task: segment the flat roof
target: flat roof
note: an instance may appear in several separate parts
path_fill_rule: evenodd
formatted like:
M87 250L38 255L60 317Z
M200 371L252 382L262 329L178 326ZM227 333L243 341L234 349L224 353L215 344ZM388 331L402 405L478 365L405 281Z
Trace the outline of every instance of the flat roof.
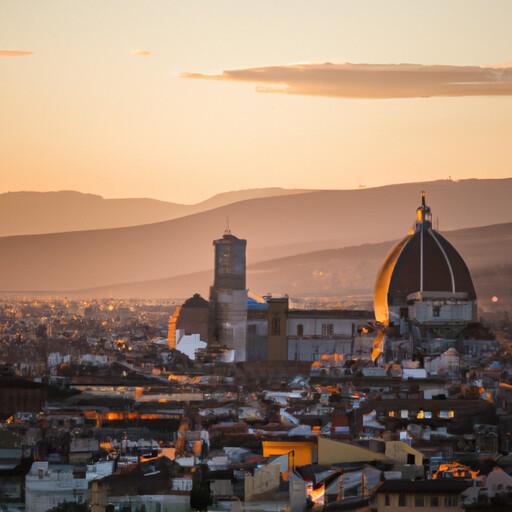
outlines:
M374 319L374 315L372 311L364 310L333 309L332 309L290 309L288 312L288 318L301 318L305 317L324 318L333 318L350 319L354 318L361 319Z
M381 493L399 493L403 492L408 493L421 493L425 494L430 493L455 493L459 494L472 485L472 481L460 480L444 480L440 479L432 480L418 480L416 481L401 479L395 480L387 480L383 482L376 492Z

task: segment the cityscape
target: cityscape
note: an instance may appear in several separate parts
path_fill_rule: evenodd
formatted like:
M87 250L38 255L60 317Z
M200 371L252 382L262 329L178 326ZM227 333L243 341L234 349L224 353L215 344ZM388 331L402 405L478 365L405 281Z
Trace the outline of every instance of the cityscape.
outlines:
M391 1L357 0L201 0L87 0L0 0L0 415L0 512L512 512L512 181L509 156L512 127L512 4L509 0Z
M508 314L479 317L478 300L469 269L456 248L434 228L426 194L420 195L413 228L389 253L376 277L373 305L366 309L325 308L319 303L307 307L288 296L258 295L246 288L246 248L251 242L238 237L228 228L213 243L214 274L208 298L196 293L184 301L93 300L37 298L4 300L1 306L1 342L0 413L4 419L1 432L1 495L3 509L45 512L66 503L92 511L117 510L175 511L202 510L382 510L417 507L454 510L478 510L498 502L504 511L511 505L512 393L512 323Z

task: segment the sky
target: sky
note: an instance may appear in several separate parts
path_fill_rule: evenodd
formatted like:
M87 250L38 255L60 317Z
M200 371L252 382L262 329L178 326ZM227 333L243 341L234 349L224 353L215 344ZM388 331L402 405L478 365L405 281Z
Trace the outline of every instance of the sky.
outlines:
M0 0L0 192L23 190L77 190L112 197L150 197L189 204L223 191L260 187L336 189L448 178L492 178L511 177L512 79L512 3L508 0L351 1L261 0L144 0Z

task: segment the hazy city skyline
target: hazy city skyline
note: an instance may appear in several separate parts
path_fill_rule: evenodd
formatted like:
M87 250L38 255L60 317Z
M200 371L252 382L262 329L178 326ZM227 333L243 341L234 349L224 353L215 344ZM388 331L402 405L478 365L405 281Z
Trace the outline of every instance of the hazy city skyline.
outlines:
M0 0L0 483L0 512L178 512L259 510L263 512L438 510L465 512L512 510L512 175L509 161L512 126L512 0L86 0Z
M147 197L193 204L219 192L264 187L319 189L341 189L448 178L499 178L511 176L506 156L512 127L512 107L510 71L512 36L509 26L512 4L506 1L430 2L426 5L401 1L383 4L375 2L209 2L125 1L74 3L1 0L0 7L0 90L4 100L0 105L0 147L1 192L21 190L76 190L112 197ZM346 75L325 76L324 63L334 63L328 71L346 71L346 62L355 64L358 99L348 99ZM419 64L421 77L402 79L402 63ZM359 81L370 69L374 74L367 92ZM292 94L262 94L257 91L283 90L283 82ZM444 89L459 76L463 77L455 92ZM186 77L209 78L212 73L218 81L191 80ZM307 83L297 83L297 70ZM382 76L382 63L391 76ZM466 65L475 67L468 76Z

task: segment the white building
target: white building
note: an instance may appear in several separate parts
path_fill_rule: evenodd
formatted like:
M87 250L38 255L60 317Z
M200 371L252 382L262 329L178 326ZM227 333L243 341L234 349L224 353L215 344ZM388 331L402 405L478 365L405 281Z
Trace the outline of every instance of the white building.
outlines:
M196 352L197 350L205 348L208 344L200 339L200 334L185 334L185 331L177 329L175 334L176 338L176 349L183 353L192 360L195 360Z
M355 341L359 336L361 330L371 318L371 314L361 311L339 310L289 310L286 325L288 353L288 360L311 361L321 360L322 355L330 355L337 354L345 356L355 354Z
M29 472L25 478L25 496L26 510L32 512L45 512L63 502L85 503L88 499L88 482L84 475L80 478L75 478L73 471L74 467L70 465L51 465L47 462L41 461L39 462L34 462Z
M447 350L438 357L425 357L424 366L427 372L431 375L447 374L450 375L457 375L460 369L460 356L456 349L452 347Z
M100 479L113 473L114 467L114 461L101 461L87 466L86 471L80 474L76 474L76 467L69 465L56 465L50 464L46 461L38 461L33 463L31 468L25 479L25 503L27 512L44 512L64 502L86 503L89 499L89 481Z

